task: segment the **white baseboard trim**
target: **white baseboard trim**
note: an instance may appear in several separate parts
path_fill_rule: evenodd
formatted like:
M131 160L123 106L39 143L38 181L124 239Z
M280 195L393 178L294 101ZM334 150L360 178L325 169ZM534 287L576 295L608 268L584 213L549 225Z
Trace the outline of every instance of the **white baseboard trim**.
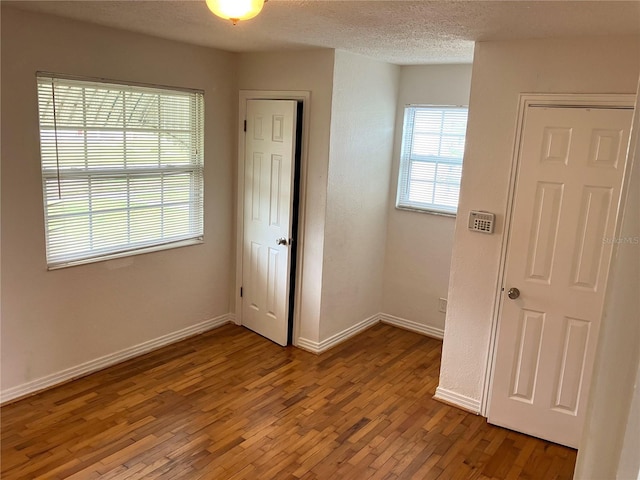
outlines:
M331 348L353 336L357 335L380 321L380 314L376 314L320 342L317 342L303 338L298 338L296 346L299 348L318 354L323 352Z
M302 337L299 337L296 342L294 346L312 353L317 353L315 354L321 353L319 349L319 343Z
M151 351L218 327L233 321L230 314L225 314L162 336L89 361L81 364L14 387L9 388L0 392L0 404L36 393L40 391L71 380L78 378Z
M481 407L480 401L437 386L436 392L433 398L460 408L475 414L480 415Z
M444 336L444 330L430 326L422 324L409 320L380 312L379 316L381 322L387 324L419 333L431 337L442 340Z
M388 314L383 313L379 313L362 321L357 324L342 331L323 341L318 342L301 337L297 339L295 346L302 349L318 354L323 352L380 322L442 340L444 336L444 330L415 322Z
M0 405L74 379L78 378L151 351L218 327L228 323L238 324L235 313L229 313L185 328L168 334L84 363L8 389L0 391ZM354 336L380 322L409 330L439 339L443 338L443 330L421 324L387 314L381 313L371 316L352 326L320 342L316 342L305 338L298 338L296 346L300 348L317 354L321 353ZM472 399L450 392L444 391L440 396L438 388L435 397L459 406L475 413L479 412L479 403Z

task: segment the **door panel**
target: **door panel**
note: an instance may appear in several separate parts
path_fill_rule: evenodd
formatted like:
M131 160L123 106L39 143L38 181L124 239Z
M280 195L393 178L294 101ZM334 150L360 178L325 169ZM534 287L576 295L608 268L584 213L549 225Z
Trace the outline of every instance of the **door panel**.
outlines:
M511 391L511 395L515 398L531 403L533 398L539 363L543 327L544 325L545 313L533 311L523 309L520 313L517 342L518 346L516 365L513 371L513 377Z
M564 185L556 183L544 182L538 182L534 205L534 211L531 230L531 237L529 241L528 264L528 280L540 282L548 285L551 281L551 276L554 256L556 251L557 232L558 232Z
M613 189L609 187L585 186L582 190L580 205L579 225L576 237L576 247L573 259L573 287L583 288L597 293L600 268L602 264L602 256L604 252L603 241L609 221L610 208Z
M625 165L632 110L611 109L528 107L525 114L504 279L498 326L493 378L488 416L489 422L576 448L581 433L602 311L613 242L607 242L613 235ZM522 292L517 299L509 299L505 291L515 286Z
M553 408L574 415L577 413L578 402L584 372L585 358L591 325L589 321L568 317L564 317L564 328L565 332L563 344L562 361L557 377L556 384L556 393Z
M274 100L248 100L247 105L247 132L245 138L245 197L242 282L243 286L242 311L242 324L260 334L281 345L286 345L288 327L290 248L292 217L291 219L293 185L297 102ZM284 239L284 244L278 244L278 239Z

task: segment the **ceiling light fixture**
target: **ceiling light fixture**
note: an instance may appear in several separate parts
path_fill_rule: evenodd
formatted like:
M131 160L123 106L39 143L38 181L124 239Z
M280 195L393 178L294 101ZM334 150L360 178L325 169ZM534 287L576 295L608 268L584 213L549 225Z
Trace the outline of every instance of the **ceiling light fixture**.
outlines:
M259 14L267 0L206 0L206 3L209 9L216 15L224 19L232 20L233 25L236 25L238 21L251 19Z

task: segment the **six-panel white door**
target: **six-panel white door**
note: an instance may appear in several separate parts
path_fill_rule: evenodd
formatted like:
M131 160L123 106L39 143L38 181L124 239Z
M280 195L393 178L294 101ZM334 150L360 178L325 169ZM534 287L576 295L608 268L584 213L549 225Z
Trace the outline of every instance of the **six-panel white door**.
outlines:
M291 218L294 169L296 118L297 101L283 100L248 100L246 107L247 122L245 140L243 245L242 286L243 290L242 305L242 324L260 334L281 345L287 345L289 292L290 244L292 224Z
M614 109L533 107L529 105L525 115L504 279L488 418L488 422L573 447L577 447L583 424L610 262L621 188L624 174L632 110ZM520 296L512 300L507 294L510 288L519 288Z

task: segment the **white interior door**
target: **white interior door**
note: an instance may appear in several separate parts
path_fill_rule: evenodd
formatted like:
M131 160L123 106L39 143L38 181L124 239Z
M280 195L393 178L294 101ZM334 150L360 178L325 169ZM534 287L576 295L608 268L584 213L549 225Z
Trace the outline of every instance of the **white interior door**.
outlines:
M288 321L290 252L292 233L292 206L297 102L288 100L248 100L246 107L246 129L245 140L242 291L242 324L260 334L281 345L287 345Z
M632 111L620 109L529 107L525 114L505 271L488 416L489 422L572 447L577 447L583 423L610 262L621 188L624 174Z

